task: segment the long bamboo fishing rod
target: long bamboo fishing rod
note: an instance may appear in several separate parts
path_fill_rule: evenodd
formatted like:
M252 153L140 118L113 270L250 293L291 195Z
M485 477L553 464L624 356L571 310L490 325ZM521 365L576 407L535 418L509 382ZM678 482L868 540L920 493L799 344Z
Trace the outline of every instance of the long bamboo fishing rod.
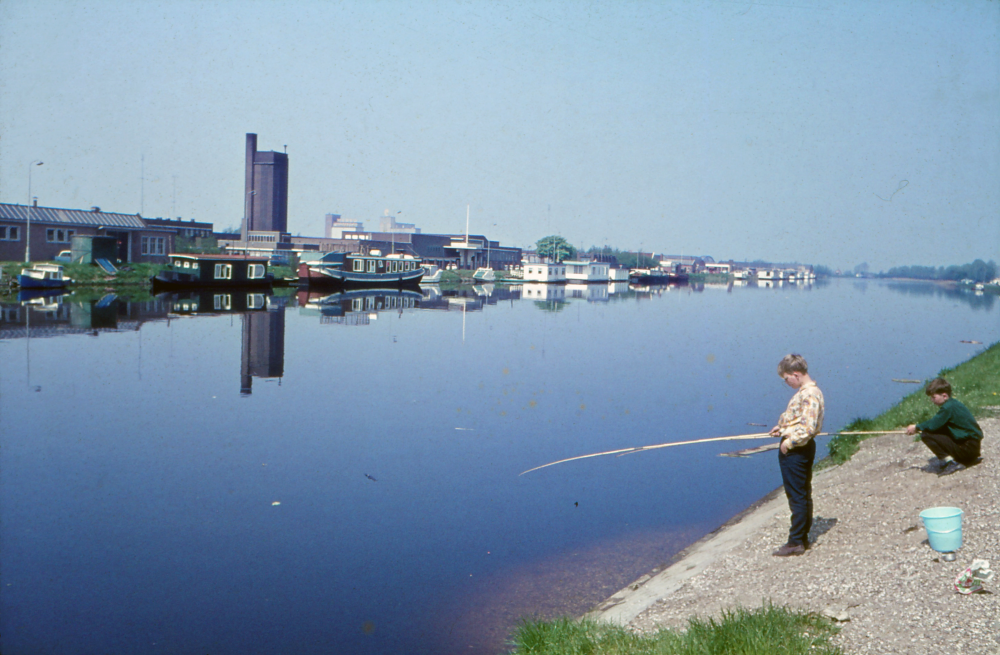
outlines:
M563 463L606 455L617 455L630 454L638 452L676 446L713 442L769 438L775 438L768 432L692 440L679 442L671 442L646 446L633 447L582 455L555 461L523 471L519 476L533 471ZM880 431L859 431L824 433L820 433L814 436L847 435L886 434L901 434L907 432L904 430L884 430Z

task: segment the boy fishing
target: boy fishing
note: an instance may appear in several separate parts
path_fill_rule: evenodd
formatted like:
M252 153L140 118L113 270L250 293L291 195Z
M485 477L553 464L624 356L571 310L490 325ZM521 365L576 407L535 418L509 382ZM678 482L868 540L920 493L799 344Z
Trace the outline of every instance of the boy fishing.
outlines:
M964 404L953 398L951 385L944 378L936 378L927 385L925 393L939 409L935 416L924 422L907 426L906 431L911 435L921 432L920 438L936 457L936 461L932 460L929 464L929 469L941 475L948 475L974 463L980 458L980 448L983 432L972 414Z
M809 375L807 363L800 354L788 354L778 363L778 375L796 392L791 399L785 412L781 414L777 425L770 431L771 435L781 438L779 450L779 462L784 488L792 515L788 542L773 552L774 556L784 557L803 554L808 546L808 534L811 527L813 510L811 492L812 469L815 457L816 447L814 437L821 432L824 412L824 395Z

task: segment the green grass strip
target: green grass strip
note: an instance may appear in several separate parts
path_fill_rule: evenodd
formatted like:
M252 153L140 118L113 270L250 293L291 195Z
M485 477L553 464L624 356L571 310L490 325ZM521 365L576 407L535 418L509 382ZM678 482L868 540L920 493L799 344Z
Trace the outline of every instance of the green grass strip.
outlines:
M996 415L996 408L1000 402L1000 342L991 345L988 349L953 368L940 370L939 376L948 380L952 387L953 397L965 404L976 417ZM926 421L936 413L938 408L926 397L924 384L893 407L875 418L857 418L845 427L844 431L870 431L899 429L908 425ZM817 463L817 470L848 461L859 448L860 442L870 437L867 435L841 435L829 440L829 458Z
M786 655L837 655L843 652L828 641L839 630L830 620L818 615L797 612L768 604L759 609L751 610L739 608L723 612L720 619L691 619L685 631L662 629L651 635L638 635L620 626L586 620L577 622L570 619L561 619L549 622L535 621L523 622L515 632L513 655Z

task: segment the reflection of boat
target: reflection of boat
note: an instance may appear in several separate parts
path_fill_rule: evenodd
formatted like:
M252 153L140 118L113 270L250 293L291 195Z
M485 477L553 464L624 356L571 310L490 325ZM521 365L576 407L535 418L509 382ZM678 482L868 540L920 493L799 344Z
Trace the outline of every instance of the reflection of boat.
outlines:
M33 289L62 288L73 281L72 279L64 276L62 266L57 264L40 264L35 264L30 268L22 268L18 280L20 287L24 289Z
M326 253L316 259L300 262L298 270L299 280L309 285L342 286L348 288L382 288L418 284L425 273L420 259L408 254L396 253L383 256L380 251L372 249L367 253Z
M365 319L357 324L366 323L379 311L391 311L417 308L424 297L421 292L407 289L367 288L365 289L346 290L324 295L314 291L300 290L298 294L298 303L301 308L319 313L323 318L340 317L347 317L351 315L364 315Z
M629 274L629 283L633 285L664 285L674 283L683 283L688 281L688 275L660 267L654 268L642 268L632 269Z
M273 275L267 271L268 258L237 255L178 254L174 253L169 255L169 266L150 279L154 289L189 289L205 287L253 287L270 286L273 281Z
M493 293L495 288L494 284L487 283L489 284L478 285L474 285L473 289L476 294L480 296L490 297Z
M192 289L158 294L157 299L169 303L169 312L173 314L189 315L198 314L211 314L256 311L266 309L270 293L269 289L243 287L239 288Z
M443 271L437 266L433 264L423 264L422 266L425 272L421 280L420 279L421 284L434 284L440 282L443 274Z
M17 302L23 305L36 305L43 306L61 302L63 296L71 293L63 288L37 288L35 289L22 289L17 292Z

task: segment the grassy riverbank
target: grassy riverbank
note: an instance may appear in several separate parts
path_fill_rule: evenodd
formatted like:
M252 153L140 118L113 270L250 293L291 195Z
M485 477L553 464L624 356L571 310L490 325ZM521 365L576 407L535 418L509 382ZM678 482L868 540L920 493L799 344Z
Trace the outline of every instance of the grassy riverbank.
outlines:
M725 613L719 621L691 619L685 632L663 629L652 635L640 636L619 626L591 621L576 622L568 619L546 622L525 623L518 629L514 641L517 655L575 655L591 654L612 655L803 655L836 655L843 652L828 642L838 630L829 619L812 614L796 613L772 605L755 610L738 609Z
M980 354L953 368L941 370L939 374L951 383L954 397L967 406L976 417L995 415L1000 399L1000 341ZM858 418L844 428L845 431L897 430L911 424L926 421L936 413L937 409L929 400L924 391L926 381L896 405L875 418ZM819 464L819 468L844 463L858 450L858 444L869 436L863 435L846 435L833 438L829 443L830 457Z
M514 655L563 655L591 653L605 655L744 654L841 653L827 642L837 629L822 617L766 606L757 610L734 609L718 621L691 620L685 632L662 630L653 635L639 636L621 627L588 621L565 619L548 622L524 622L513 637ZM997 416L1000 408L1000 344L996 343L980 354L957 366L940 372L952 385L955 397L968 406L977 417ZM894 430L929 419L937 410L924 393L925 384L920 384L896 405L877 417L855 419L845 430ZM830 441L831 455L820 464L830 466L846 462L858 449L858 444L867 436L840 436Z

